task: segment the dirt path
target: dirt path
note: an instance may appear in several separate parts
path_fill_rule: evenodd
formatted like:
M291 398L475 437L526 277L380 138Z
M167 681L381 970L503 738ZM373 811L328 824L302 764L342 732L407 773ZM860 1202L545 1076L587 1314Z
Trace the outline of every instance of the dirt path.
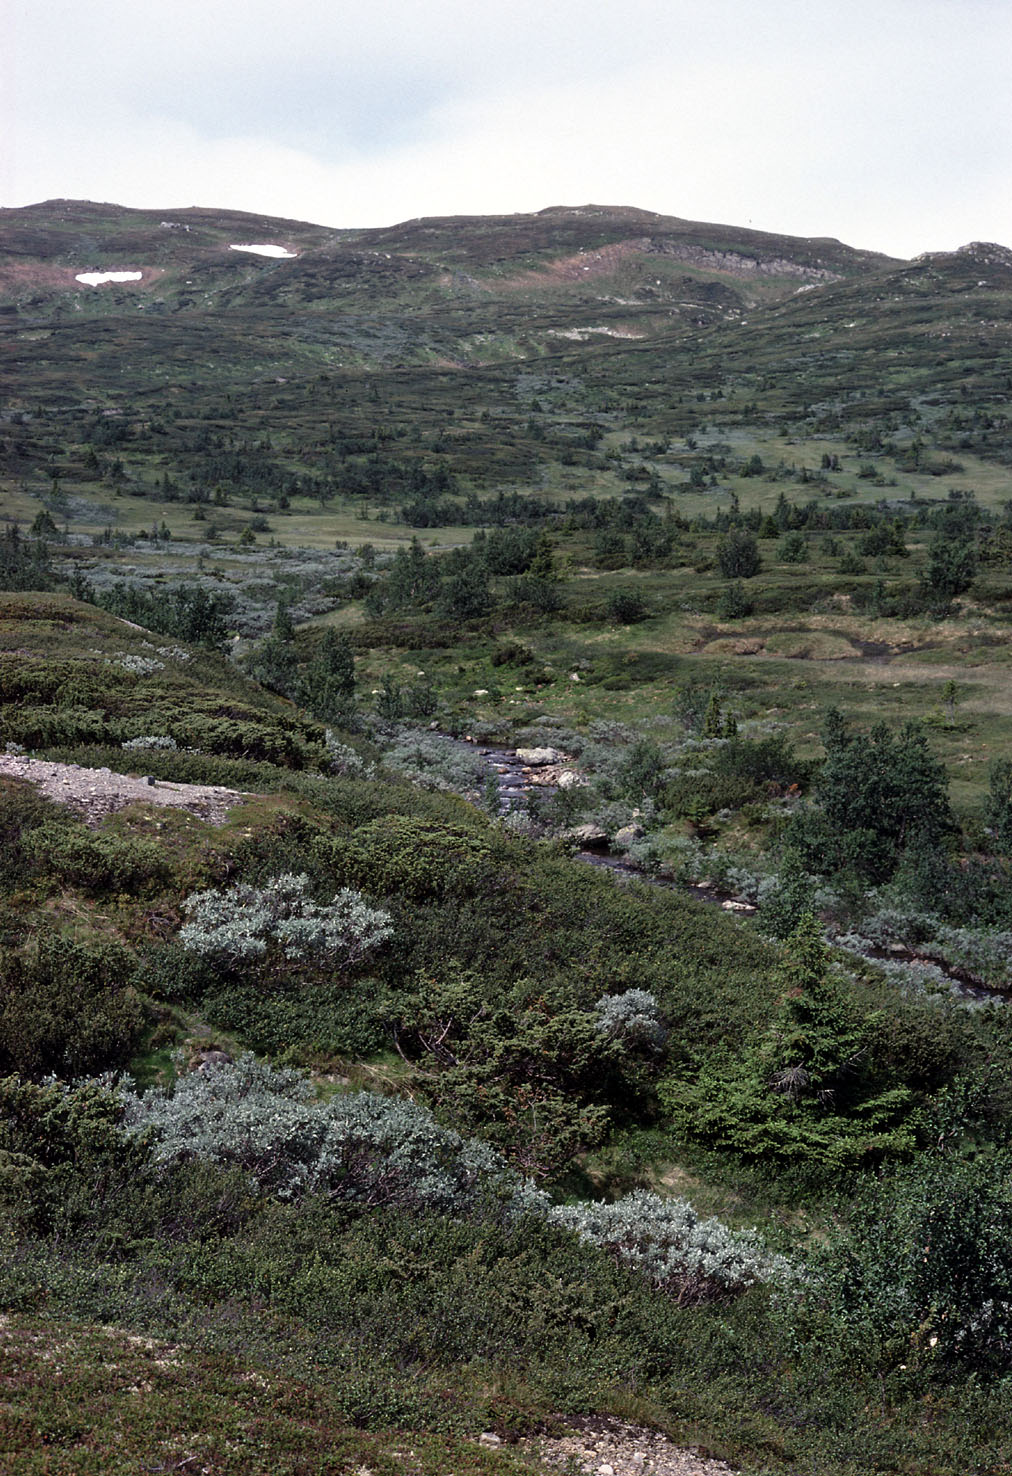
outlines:
M139 801L151 805L181 808L213 824L222 824L229 810L247 797L239 792L220 786L188 784L124 775L106 768L92 769L70 764L51 763L18 755L0 754L0 777L23 779L33 783L49 798L78 810L89 825L95 825L106 815Z

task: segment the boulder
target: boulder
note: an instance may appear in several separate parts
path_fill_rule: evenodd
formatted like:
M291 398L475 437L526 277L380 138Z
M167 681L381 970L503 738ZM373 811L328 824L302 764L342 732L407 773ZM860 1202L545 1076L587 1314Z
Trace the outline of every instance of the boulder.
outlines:
M581 848L592 849L606 846L608 842L607 832L601 827L591 823L585 823L565 831L565 839L576 842Z
M566 790L581 786L585 782L575 770L563 768L557 773L556 782L560 789Z
M641 838L644 834L644 828L637 823L631 823L618 829L613 836L615 845L621 849L626 849L635 841Z
M519 762L527 767L542 767L564 762L566 756L558 750L548 747L540 748L521 748L516 750L516 756Z

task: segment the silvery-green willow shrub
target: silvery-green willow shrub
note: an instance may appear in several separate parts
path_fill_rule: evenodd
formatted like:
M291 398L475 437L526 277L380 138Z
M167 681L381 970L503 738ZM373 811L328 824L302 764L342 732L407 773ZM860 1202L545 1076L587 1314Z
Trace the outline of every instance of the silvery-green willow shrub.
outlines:
M231 966L262 961L272 950L294 963L352 965L389 938L393 931L390 914L370 906L359 892L349 888L340 889L329 904L319 904L307 895L308 875L281 874L263 887L240 883L229 888L193 893L182 903L189 919L180 930L179 940L183 947L209 960L217 959Z
M331 773L344 778L372 779L375 775L375 765L365 759L351 746L343 743L331 728L325 730L324 742Z
M158 735L146 734L121 742L121 748L128 751L139 750L155 750L176 751L178 746L174 738L167 735Z
M221 1063L181 1077L171 1091L160 1089L125 1098L125 1124L136 1131L150 1131L155 1157L166 1161L196 1158L245 1169L259 1190L287 1200L312 1191L368 1207L394 1205L456 1215L494 1204L509 1218L548 1211L549 1198L512 1170L495 1150L440 1126L427 1109L413 1102L358 1091L319 1102L308 1079L299 1071L271 1067L246 1054L234 1063Z
M480 791L489 771L482 756L475 750L424 729L401 726L393 732L383 755L383 763L422 787L451 792L473 797Z
M613 1203L597 1202L552 1207L549 1219L574 1231L580 1239L604 1249L622 1264L638 1269L651 1285L683 1304L693 1305L736 1293L760 1282L789 1279L791 1267L785 1258L769 1254L756 1231L733 1232L716 1218L700 1219L691 1205L682 1199L664 1199L649 1191L638 1190Z
M197 1158L245 1170L260 1191L288 1200L313 1192L366 1208L388 1206L515 1222L528 1215L571 1231L641 1274L658 1290L692 1304L743 1291L756 1282L783 1278L788 1268L784 1259L767 1254L755 1232L733 1233L716 1220L700 1220L689 1204L639 1191L614 1204L553 1205L548 1195L514 1170L494 1148L441 1126L425 1106L361 1091L318 1101L306 1076L295 1070L274 1068L248 1055L180 1077L172 1089L154 1088L142 1096L123 1091L125 1127L145 1136L156 1159L167 1162Z
M668 1034L660 1015L659 1005L654 995L647 991L633 988L618 995L606 995L597 1001L598 1030L614 1037L633 1048L644 1046L657 1051L662 1048Z

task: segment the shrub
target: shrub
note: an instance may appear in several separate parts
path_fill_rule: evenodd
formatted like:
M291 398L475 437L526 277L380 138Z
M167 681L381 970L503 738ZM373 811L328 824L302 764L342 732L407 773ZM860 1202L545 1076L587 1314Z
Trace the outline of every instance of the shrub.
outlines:
M125 741L121 745L125 751L153 751L158 750L175 751L178 746L174 738L167 735L142 735Z
M1012 1365L1012 1265L1007 1252L1012 1233L1012 1162L1006 1150L968 1160L951 1157L943 1148L865 1190L847 1237L839 1236L815 1262L810 1303L830 1310L857 1359L879 1358L893 1367L897 1360L947 1365L971 1376L1006 1374Z
M720 619L741 619L750 616L754 609L754 603L746 596L742 583L738 580L723 589L717 605L717 614Z
M823 736L827 756L818 777L816 793L836 840L836 850L845 849L859 869L874 882L884 880L895 868L903 847L916 839L922 844L939 845L955 826L947 799L947 779L943 765L930 753L924 733L910 723L895 735L882 723L867 733L850 731L837 711L829 712ZM848 834L859 833L868 840L848 845Z
M296 769L304 767L313 756L307 745L297 734L262 716L238 719L200 715L181 717L171 723L173 737L178 745L209 754L261 761Z
M635 1268L655 1288L682 1304L695 1305L738 1293L759 1282L786 1278L791 1272L786 1259L769 1255L756 1232L732 1233L719 1219L700 1219L690 1204L680 1199L665 1199L641 1189L614 1203L597 1202L553 1207L549 1214L553 1222L573 1230L581 1240L605 1249L621 1264Z
M325 732L324 743L332 774L347 778L372 779L375 773L375 766L364 758L358 751L342 742L334 731L328 728Z
M0 1205L10 1220L33 1233L56 1232L66 1238L91 1216L115 1184L137 1181L147 1156L142 1145L132 1147L119 1127L123 1105L116 1095L100 1082L88 1081L70 1087L60 1082L31 1083L15 1075L0 1079Z
M957 596L963 593L970 587L977 570L977 555L975 545L967 540L954 539L947 535L941 535L933 541L930 551L928 567L922 579L922 585L926 599L936 607L944 608Z
M153 842L90 831L80 824L52 821L33 831L26 846L45 873L63 883L93 895L110 894L143 894L168 878L168 865L162 849Z
M1012 760L999 759L992 764L989 775L989 792L985 802L984 821L994 837L996 848L1006 855L1012 854Z
M610 616L616 623L623 624L636 623L646 618L648 612L645 602L637 592L626 590L617 590L610 596L608 608Z
M132 1134L149 1134L155 1158L167 1163L198 1159L241 1168L260 1190L288 1201L312 1192L365 1209L383 1206L514 1224L526 1216L575 1233L583 1242L603 1248L620 1264L638 1271L650 1285L683 1303L694 1304L737 1293L760 1281L783 1277L788 1268L782 1259L768 1255L754 1232L732 1233L717 1220L700 1220L688 1203L639 1192L615 1203L557 1206L510 1167L495 1150L440 1126L423 1106L361 1091L320 1103L302 1074L265 1065L246 1057L179 1078L172 1090L156 1088L141 1096L124 1092L124 1126Z
M208 592L197 585L181 584L163 589L147 591L134 584L119 583L97 595L97 603L112 614L175 638L215 648L223 646L227 632L226 617L235 603L229 594Z
M781 971L782 998L766 1028L758 1031L742 1052L718 1052L707 1060L694 1083L670 1078L661 1092L684 1132L710 1145L754 1162L791 1166L815 1174L867 1165L886 1155L902 1155L914 1146L908 1123L912 1097L904 1087L892 1085L874 1060L875 1015L861 1016L838 982L831 976L820 930L809 914L791 937L787 959Z
M58 581L49 560L48 548L41 538L25 539L16 524L12 524L5 531L0 541L0 589L14 591L39 590L52 590Z
M606 995L597 1001L598 1029L635 1049L643 1047L653 1050L662 1049L667 1033L661 1018L658 1003L653 994L641 989L629 989L618 995Z
M338 892L329 904L320 905L306 895L309 879L306 875L283 874L262 889L241 883L225 890L210 890L188 896L183 905L190 919L179 932L180 944L205 959L219 959L232 969L253 962L286 962L342 969L356 964L393 934L389 914L370 907L360 893L346 888Z
M38 873L41 862L31 843L31 836L45 824L71 823L66 811L40 795L35 785L26 780L2 778L0 782L0 886L6 891L13 891Z
M383 763L416 783L428 788L445 790L472 797L479 793L489 773L485 760L477 750L454 742L441 735L422 729L400 728L383 754Z
M758 574L762 567L756 539L752 534L739 530L731 530L719 541L717 549L717 559L720 570L724 578L733 580L751 578Z
M758 923L763 931L774 937L787 939L799 925L806 913L814 911L815 879L809 875L796 851L788 849L783 856L777 875L769 885L761 886L758 891L759 909Z
M355 677L353 653L345 637L332 630L326 630L310 660L299 674L295 694L299 702L321 719L346 723L355 711Z
M441 897L448 893L472 894L488 887L497 878L490 839L459 826L414 816L386 816L359 827L350 839L319 841L320 851L339 876L359 880L372 891L381 894L398 893L412 902Z
M122 737L122 723L115 719L110 719L104 711L71 706L65 707L26 706L5 711L0 732L6 738L13 739L31 750L67 746L118 744Z
M181 1077L172 1090L154 1089L142 1097L126 1096L125 1124L135 1132L152 1131L156 1158L167 1160L196 1157L241 1167L261 1190L288 1199L313 1191L368 1207L399 1205L461 1215L497 1198L504 1212L514 1217L545 1201L490 1148L438 1125L429 1110L412 1102L361 1092L339 1096L324 1104L315 1100L311 1083L296 1070L273 1068L248 1056Z
M780 542L777 552L781 561L793 564L807 563L808 555L808 547L804 535L797 530L786 535Z
M144 1009L130 982L134 969L129 954L113 944L86 947L44 932L33 946L19 953L8 953L0 964L0 1070L13 1071L37 1079L52 1073L68 1079L124 1066L138 1046L145 1026Z

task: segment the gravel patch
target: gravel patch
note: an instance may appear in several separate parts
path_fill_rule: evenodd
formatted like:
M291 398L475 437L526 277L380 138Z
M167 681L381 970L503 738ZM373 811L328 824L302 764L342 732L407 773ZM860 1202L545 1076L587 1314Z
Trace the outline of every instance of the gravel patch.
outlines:
M732 1468L722 1462L704 1457L696 1450L677 1446L664 1435L656 1431L607 1418L581 1420L572 1431L558 1438L542 1438L523 1442L526 1449L539 1456L547 1468L560 1468L593 1476L675 1476L734 1476Z
M76 809L89 825L96 825L106 815L139 801L152 805L181 808L213 824L222 824L230 809L247 798L242 793L220 786L187 784L119 774L107 768L93 769L71 764L51 763L18 755L0 754L0 776L31 781L46 797Z

